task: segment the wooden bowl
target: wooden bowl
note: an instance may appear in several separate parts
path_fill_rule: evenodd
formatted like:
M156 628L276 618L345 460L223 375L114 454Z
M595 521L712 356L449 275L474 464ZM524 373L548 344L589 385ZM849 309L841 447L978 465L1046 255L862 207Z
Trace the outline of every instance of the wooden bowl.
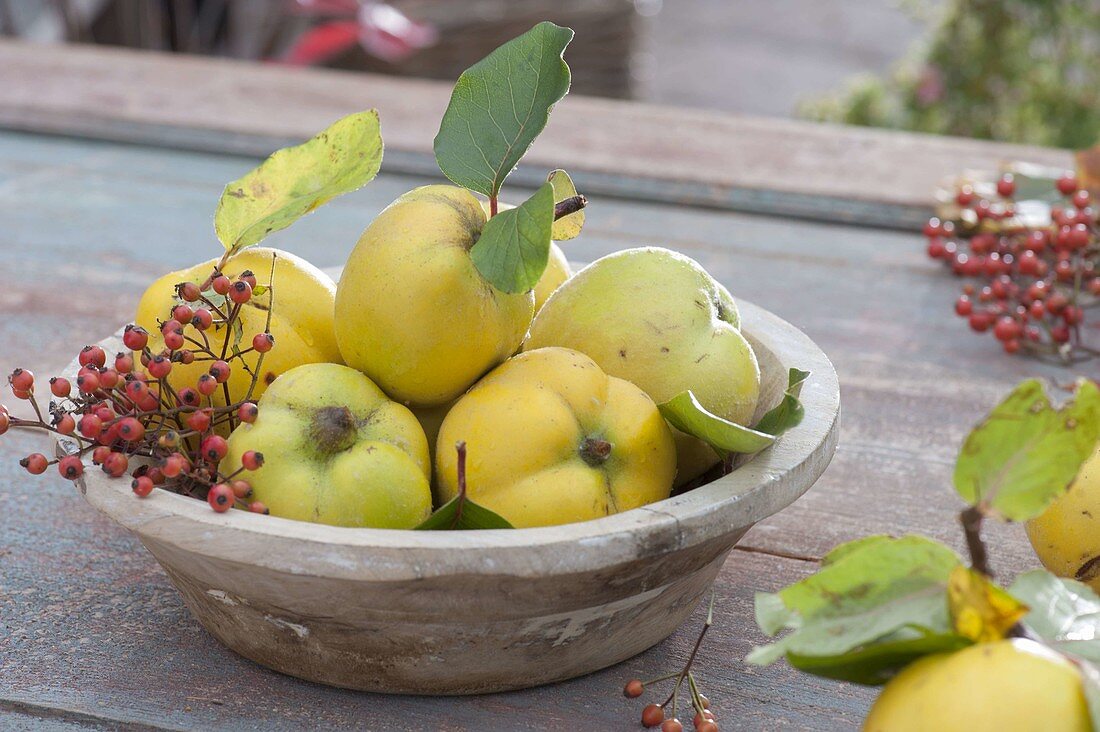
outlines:
M688 617L711 584L733 546L754 523L788 506L814 483L829 463L838 438L839 386L832 364L812 341L793 326L751 303L741 303L743 330L755 349L764 376L760 413L777 403L786 385L788 366L813 372L802 391L804 422L726 477L668 500L600 519L555 527L461 532L429 532L340 528L234 511L218 515L203 502L158 490L142 501L134 497L126 480L111 480L98 470L88 470L78 485L90 503L136 535L161 564L194 615L215 638L243 656L283 673L334 686L387 693L463 694L509 690L568 679L618 663L662 641ZM109 353L124 349L117 337L102 344Z

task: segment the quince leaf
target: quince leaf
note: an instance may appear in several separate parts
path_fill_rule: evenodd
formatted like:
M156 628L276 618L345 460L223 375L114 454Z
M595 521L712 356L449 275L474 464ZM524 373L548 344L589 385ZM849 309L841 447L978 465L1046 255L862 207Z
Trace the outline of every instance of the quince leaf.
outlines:
M1011 594L1032 608L1023 620L1023 624L1047 645L1064 654L1079 667L1083 680L1086 700L1094 729L1100 730L1100 654L1100 597L1089 586L1071 579L1059 578L1044 570L1036 570L1019 575L1009 589Z
M554 221L552 227L551 238L556 241L564 241L572 239L579 235L585 222L585 213L583 208ZM559 169L549 173L547 180L553 187L555 204L578 195L577 189L571 178L566 171Z
M763 416L754 429L757 431L777 436L799 424L804 416L804 409L799 399L801 388L810 375L810 372L792 368L789 371L789 385L779 405L775 407Z
M573 30L543 21L520 36L504 44L462 73L455 86L434 142L435 156L441 171L456 184L495 198L503 182L544 128L554 105L566 95L570 85L570 71L562 55L574 36Z
M1003 639L1014 625L1027 613L1029 608L1007 592L994 584L985 575L959 564L952 572L948 584L948 602L953 625L957 633L975 642L988 642Z
M775 443L775 436L748 428L709 412L698 400L691 390L680 393L669 400L658 405L661 414L673 427L702 440L721 453L755 453Z
M1072 483L1084 461L1091 456L1100 437L1100 391L1095 383L1083 380L1079 383L1075 397L1059 409L1053 408L1040 381L1033 379L1022 383L971 432L963 444L956 463L954 482L957 492L963 499L987 513L993 513L1009 520L1024 521L1040 515L1050 503Z
M534 288L546 268L549 256L554 212L554 191L551 183L545 183L537 192L517 207L501 211L486 222L479 238L470 251L471 260L482 276L497 289L507 293L525 292Z
M864 683L884 683L911 660L929 653L958 649L972 642L955 631L948 612L947 587L952 571L962 563L953 550L926 537L913 535L897 538L875 536L845 544L832 551L818 572L776 593L756 594L757 622L766 634L775 635L783 630L791 631L774 642L754 649L746 658L747 663L765 666L785 656L794 667L818 675Z
M489 529L510 529L514 528L508 521L494 512L477 504L462 494L450 500L433 513L423 522L414 528L418 530L466 530Z
M278 150L252 171L225 187L215 214L215 231L226 250L231 254L258 243L272 232L283 229L335 197L359 189L374 178L380 167L383 153L378 114L374 109L342 118L304 144Z
M1013 596L1030 607L1030 611L1023 618L1024 625L1056 650L1080 657L1100 664L1100 597L1089 586L1075 580L1060 578L1044 570L1034 570L1018 576L1008 590Z

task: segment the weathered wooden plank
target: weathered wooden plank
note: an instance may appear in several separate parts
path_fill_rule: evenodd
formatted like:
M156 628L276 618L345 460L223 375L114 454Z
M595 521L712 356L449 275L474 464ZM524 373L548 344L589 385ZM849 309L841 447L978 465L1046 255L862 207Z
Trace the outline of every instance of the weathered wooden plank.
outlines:
M930 191L941 178L965 168L992 168L1008 158L1063 167L1071 165L1068 152L944 137L760 118L571 96L556 109L553 122L534 147L516 178L530 183L556 166L570 169L587 192L890 227L914 227L927 215ZM0 43L0 126L210 151L262 154L312 134L340 116L370 106L381 109L388 171L435 175L430 147L449 94L449 84L325 70L291 69L219 59L173 56L100 47L38 46L9 41Z
M1019 378L1036 373L1067 376L1025 360L1004 358L991 338L976 339L950 312L956 283L924 259L919 236L617 200L596 196L582 237L565 245L570 258L587 260L624 247L646 244L671 246L695 257L734 291L799 325L830 354L841 377L844 407L841 448L826 475L801 501L752 530L724 568L719 583L719 626L703 657L711 696L736 729L853 728L875 692L811 679L785 668L747 669L737 661L760 637L751 620L752 591L775 589L811 571L811 563L783 557L817 557L838 542L872 533L922 531L959 543L948 480L955 449L968 426ZM687 652L700 617L653 650L614 669L558 686L501 696L445 700L377 697L327 689L266 672L222 649L189 617L162 572L134 540L95 512L56 477L27 478L14 461L44 444L28 435L0 437L0 700L0 727L14 719L13 705L29 705L116 722L176 727L355 727L483 729L505 719L516 728L630 728L639 707L618 696L623 680L653 674ZM209 222L221 186L254 164L247 159L8 133L0 135L0 306L10 317L0 318L0 374L28 364L44 375L65 363L82 341L98 339L127 318L143 287L155 275L219 253ZM371 215L424 178L384 175L362 191L342 198L272 239L324 267L341 263ZM1036 563L1017 527L991 528L995 565L1007 576Z

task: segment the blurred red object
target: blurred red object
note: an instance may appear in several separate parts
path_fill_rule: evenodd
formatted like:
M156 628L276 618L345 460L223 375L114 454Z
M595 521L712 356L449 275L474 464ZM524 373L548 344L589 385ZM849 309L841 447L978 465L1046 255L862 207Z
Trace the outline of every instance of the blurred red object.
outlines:
M388 62L399 62L419 50L435 44L438 39L438 32L433 26L413 21L391 5L370 0L290 0L291 12L299 15L333 18L312 27L297 38L281 59L284 63L300 66L321 64L339 56L358 44L370 55Z

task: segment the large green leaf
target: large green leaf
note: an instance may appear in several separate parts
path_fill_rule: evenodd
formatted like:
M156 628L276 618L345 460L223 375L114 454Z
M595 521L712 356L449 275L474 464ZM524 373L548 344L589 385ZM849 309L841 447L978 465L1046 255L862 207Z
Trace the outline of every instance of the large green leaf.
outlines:
M492 197L496 196L504 180L546 125L551 109L569 91L570 71L562 56L573 35L573 30L543 21L524 34L504 44L464 72L457 81L434 143L435 156L441 171L456 184Z
M1053 408L1039 380L1030 380L1022 383L971 432L960 450L954 475L955 488L963 499L987 512L992 512L1010 520L1022 521L1037 517L1072 482L1083 462L1094 452L1100 433L1100 391L1093 382L1082 381L1074 398L1059 409Z
M274 231L281 230L335 197L358 189L374 178L380 167L383 151L378 114L374 109L342 118L310 140L300 145L278 150L253 171L226 185L215 214L215 232L227 251L233 253L257 243Z
M470 249L470 255L475 266L484 278L500 291L511 293L525 292L534 288L547 266L554 212L554 192L551 183L545 183L537 192L518 207L502 211L487 221L476 244Z
M970 642L954 631L947 604L947 586L952 570L961 564L959 558L950 548L922 536L907 536L898 539L876 536L843 545L830 554L817 573L774 594L759 593L756 598L757 623L768 636L786 630L791 632L774 642L754 649L745 660L763 666L785 656L795 666L811 673L863 683L883 683L913 658L928 653L955 649Z
M1088 586L1074 580L1059 578L1043 570L1036 570L1019 575L1008 591L1032 609L1023 619L1024 625L1050 647L1071 657L1081 670L1093 728L1100 731L1100 663L1100 597Z

